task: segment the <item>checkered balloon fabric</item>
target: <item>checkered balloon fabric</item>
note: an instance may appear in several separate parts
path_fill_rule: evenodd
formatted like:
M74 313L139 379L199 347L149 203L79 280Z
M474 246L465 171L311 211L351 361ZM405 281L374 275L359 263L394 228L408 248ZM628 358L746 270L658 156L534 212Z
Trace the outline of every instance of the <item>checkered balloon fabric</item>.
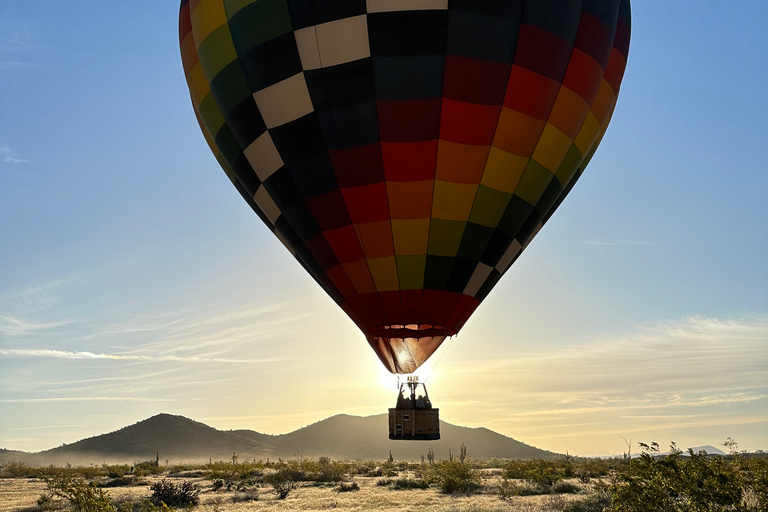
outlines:
M194 109L206 140L229 178L245 200L302 265L357 324L385 366L394 373L413 373L447 337L455 335L572 188L597 148L613 113L630 46L630 0L183 0L180 13L180 39L182 59Z

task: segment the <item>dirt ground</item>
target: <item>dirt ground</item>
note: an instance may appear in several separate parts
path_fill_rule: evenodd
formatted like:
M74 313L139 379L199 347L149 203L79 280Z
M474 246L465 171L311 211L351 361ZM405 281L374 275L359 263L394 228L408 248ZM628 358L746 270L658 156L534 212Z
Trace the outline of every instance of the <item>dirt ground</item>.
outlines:
M554 512L562 510L566 502L580 497L559 495L514 497L507 500L500 499L498 495L490 490L471 495L443 495L437 489L415 490L396 490L375 485L379 478L367 477L353 477L353 481L361 488L357 491L337 492L338 486L329 484L317 485L310 483L304 484L293 492L284 500L277 500L269 486L252 489L244 493L220 491L213 491L210 481L201 479L187 479L202 488L200 506L194 510L203 512L298 511L324 511L328 510L373 511L480 512L510 511L529 512ZM39 510L35 503L46 488L46 484L37 478L19 479L0 479L0 512L35 512ZM118 487L106 489L114 503L149 496L150 492L147 485L132 487ZM492 488L493 482L485 481L486 488Z

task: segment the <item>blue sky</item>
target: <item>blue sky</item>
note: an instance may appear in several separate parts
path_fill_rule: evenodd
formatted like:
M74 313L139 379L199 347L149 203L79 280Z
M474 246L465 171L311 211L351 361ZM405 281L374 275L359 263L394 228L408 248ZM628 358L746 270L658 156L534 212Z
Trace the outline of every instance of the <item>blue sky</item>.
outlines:
M235 192L209 152L194 119L179 58L176 2L25 1L0 3L0 447L37 451L118 428L160 412L180 413L219 428L247 428L270 433L286 432L336 413L369 414L384 412L394 399L394 384L352 323L299 267ZM430 392L446 420L462 425L486 426L527 443L556 451L621 453L625 438L690 446L721 443L731 435L746 449L768 449L768 191L767 102L768 4L760 0L693 2L635 1L629 65L612 125L586 173L567 200L444 353L429 378Z

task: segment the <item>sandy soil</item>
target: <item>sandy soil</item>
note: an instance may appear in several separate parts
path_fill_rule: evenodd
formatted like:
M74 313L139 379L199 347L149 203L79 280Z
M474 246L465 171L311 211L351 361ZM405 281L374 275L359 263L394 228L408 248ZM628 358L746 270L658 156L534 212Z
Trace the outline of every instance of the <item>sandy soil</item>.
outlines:
M284 500L278 500L268 487L254 488L244 493L211 490L211 481L199 479L189 479L202 489L200 506L195 510L201 512L292 511L322 511L331 510L368 511L484 512L507 511L532 512L555 512L561 510L567 500L579 498L570 496L535 496L517 497L504 501L490 491L470 496L441 494L435 489L401 491L375 485L378 478L356 477L352 480L359 485L360 491L338 492L336 485L323 485L305 484L294 491ZM45 483L37 479L0 479L0 512L34 512L39 510L36 506L37 499L46 488ZM144 497L150 494L147 485L132 487L119 487L106 489L114 502ZM486 481L486 486L491 486L492 482Z

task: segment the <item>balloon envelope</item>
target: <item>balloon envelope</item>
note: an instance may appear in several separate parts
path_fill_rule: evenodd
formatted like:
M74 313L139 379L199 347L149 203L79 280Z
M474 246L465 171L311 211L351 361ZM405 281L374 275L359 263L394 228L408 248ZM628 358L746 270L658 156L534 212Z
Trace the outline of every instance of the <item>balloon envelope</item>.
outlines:
M183 0L180 13L180 39L183 64L198 122L218 161L244 199L318 283L356 323L388 370L397 373L413 373L447 337L455 335L568 193L585 168L605 132L614 109L627 58L630 34L630 0Z

